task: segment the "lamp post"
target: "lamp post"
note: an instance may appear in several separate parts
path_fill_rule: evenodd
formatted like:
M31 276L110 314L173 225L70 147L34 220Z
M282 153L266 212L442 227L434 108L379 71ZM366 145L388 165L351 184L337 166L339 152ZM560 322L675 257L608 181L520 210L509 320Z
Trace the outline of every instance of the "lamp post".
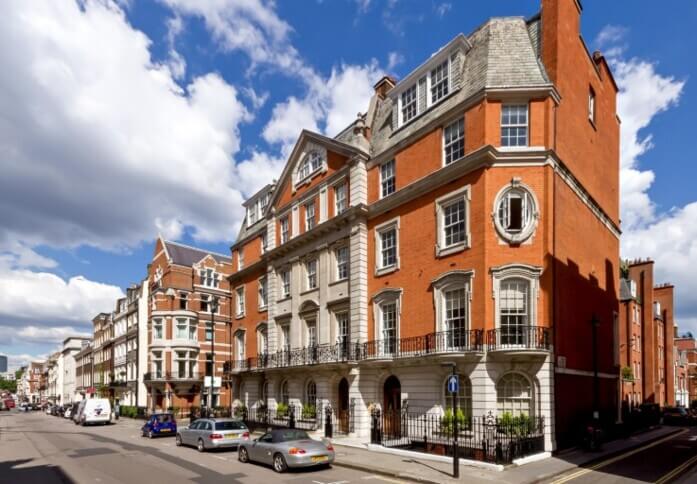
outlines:
M453 436L453 478L459 478L459 456L458 433L459 432L458 425L458 394L459 388L456 387L451 393L453 400L453 408L452 412L453 418L452 422ZM451 378L457 379L457 368L455 362L442 363L442 366L451 368ZM448 386L450 390L450 384Z
M210 306L211 314L211 360L212 358L211 367L210 386L209 390L208 409L208 416L212 416L213 403L213 399L215 371L215 346L214 342L215 338L215 323L214 316L218 309L219 302L217 297L212 297Z
M592 336L592 347L593 369L593 420L599 420L599 414L598 404L599 397L599 389L598 366L597 343L597 329L600 324L600 320L594 312L591 318Z

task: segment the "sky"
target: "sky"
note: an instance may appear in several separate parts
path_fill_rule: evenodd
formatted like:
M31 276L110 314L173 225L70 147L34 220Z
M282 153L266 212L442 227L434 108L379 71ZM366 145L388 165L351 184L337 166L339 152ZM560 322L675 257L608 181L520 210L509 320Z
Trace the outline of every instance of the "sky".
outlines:
M384 73L402 78L459 33L469 33L491 16L511 15L529 17L539 10L539 0L433 1L381 0L305 0L272 2L260 0L8 0L0 3L0 184L0 353L7 354L13 367L51 353L67 335L91 333L91 318L100 311L111 311L126 287L143 279L157 234L227 254L243 216L241 201L278 175L302 127L333 136L367 109L373 85ZM691 151L697 100L695 87L697 3L678 0L618 2L583 0L582 33L591 50L600 49L609 60L621 91L617 102L621 125L622 256L654 258L657 281L676 284L676 319L682 331L697 331L697 280L688 269L697 266L697 161Z

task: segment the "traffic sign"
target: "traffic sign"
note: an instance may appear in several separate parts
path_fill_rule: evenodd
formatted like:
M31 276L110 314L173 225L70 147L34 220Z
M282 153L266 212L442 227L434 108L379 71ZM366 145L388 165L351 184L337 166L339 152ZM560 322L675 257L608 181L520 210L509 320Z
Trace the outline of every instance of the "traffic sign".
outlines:
M447 385L448 391L448 392L453 393L458 393L459 389L459 380L458 375L451 375L448 379Z

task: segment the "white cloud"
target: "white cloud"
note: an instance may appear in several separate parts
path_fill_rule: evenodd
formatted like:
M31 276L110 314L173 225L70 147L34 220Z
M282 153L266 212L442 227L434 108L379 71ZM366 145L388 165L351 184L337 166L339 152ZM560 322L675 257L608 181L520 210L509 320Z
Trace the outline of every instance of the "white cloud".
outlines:
M442 17L452 9L452 4L447 2L444 2L435 6L435 10L438 16Z
M676 321L680 326L680 332L691 330L697 334L697 301L693 296L697 288L697 279L693 278L688 268L697 266L697 201L662 212L650 198L650 189L655 179L654 171L641 167L641 156L654 147L651 133L646 133L655 117L677 105L684 90L685 81L659 73L657 63L637 58L626 59L622 57L627 45L619 45L628 33L626 28L618 26L608 26L596 37L596 45L606 48L620 92L618 98L618 113L621 120L621 212L623 233L621 243L622 257L631 259L651 257L655 262L655 282L672 282L675 286Z
M15 339L24 342L34 343L53 344L62 343L66 338L71 336L82 337L91 337L93 332L86 332L82 330L78 330L70 326L52 327L48 328L44 327L30 326L26 326L17 331Z
M290 96L285 102L279 103L274 107L271 119L265 127L262 134L263 138L270 143L281 143L285 144L293 142L297 137L303 128L314 131L319 131L318 122L320 115L319 108L316 103L305 100L300 100L294 96Z
M27 321L32 321L34 326L38 325L51 326L61 322L84 327L89 325L92 318L99 312L107 312L113 310L116 299L123 297L123 293L119 287L89 280L82 276L76 276L66 280L52 273L0 267L0 323L6 326L26 327Z
M33 2L4 2L0 19L0 136L0 193L0 253L44 244L58 249L89 245L105 249L121 249L152 239L158 228L177 235L188 229L197 240L209 241L230 240L236 232L242 213L240 206L244 194L257 188L241 184L235 177L235 156L240 148L239 125L252 119L252 115L240 100L237 90L216 74L203 74L181 88L174 80L180 73L168 63L158 64L151 59L149 38L129 25L122 11L113 2L40 0ZM50 262L25 253L14 252L15 265L51 266ZM171 27L172 37L182 27Z
M403 55L397 52L390 52L388 55L388 62L386 70L388 71L392 71L396 66L402 64L405 60Z

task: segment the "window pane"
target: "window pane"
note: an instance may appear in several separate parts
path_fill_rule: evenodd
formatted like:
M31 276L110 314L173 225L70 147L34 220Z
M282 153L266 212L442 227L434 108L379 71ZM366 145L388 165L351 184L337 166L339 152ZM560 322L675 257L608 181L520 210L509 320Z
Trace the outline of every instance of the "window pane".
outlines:
M396 264L396 229L393 228L385 231L380 234L381 240L381 267L389 267Z
M464 155L464 119L459 119L459 120L448 126L444 130L444 147L445 165L449 164L463 157Z
M449 83L448 79L449 63L447 60L431 71L431 102L434 103L441 99L449 93Z
M464 242L466 237L465 216L465 203L464 199L460 199L443 207L443 217L444 243L445 247L450 247Z
M528 325L529 282L521 279L509 279L501 282L499 294L501 345L521 345L526 343L524 327Z

